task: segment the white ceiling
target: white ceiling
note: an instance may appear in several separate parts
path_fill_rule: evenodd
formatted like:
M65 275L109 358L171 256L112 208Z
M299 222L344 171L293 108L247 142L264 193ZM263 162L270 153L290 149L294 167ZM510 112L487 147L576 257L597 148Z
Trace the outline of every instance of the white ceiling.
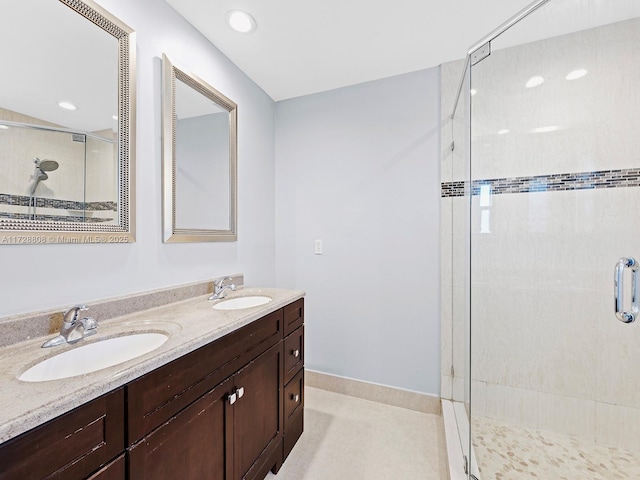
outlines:
M469 47L529 4L530 0L269 0L165 0L194 26L276 101L286 99L433 67L448 61L464 58ZM250 13L257 22L257 30L249 35L232 31L225 21L226 11L239 8Z

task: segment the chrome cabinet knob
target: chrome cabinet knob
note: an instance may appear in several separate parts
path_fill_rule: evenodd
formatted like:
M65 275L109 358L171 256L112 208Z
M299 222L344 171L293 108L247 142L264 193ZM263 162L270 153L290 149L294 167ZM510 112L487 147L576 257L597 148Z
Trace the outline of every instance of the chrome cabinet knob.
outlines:
M240 387L236 389L237 397L239 400L243 396L245 392L244 387Z
M292 349L291 353L295 358L296 356L296 358L300 356L300 351L297 349L293 350Z
M229 395L228 394L228 398L229 404L233 405L236 402L237 398L237 393L235 392Z
M298 394L292 394L291 397L292 400L297 403L298 402L300 398Z

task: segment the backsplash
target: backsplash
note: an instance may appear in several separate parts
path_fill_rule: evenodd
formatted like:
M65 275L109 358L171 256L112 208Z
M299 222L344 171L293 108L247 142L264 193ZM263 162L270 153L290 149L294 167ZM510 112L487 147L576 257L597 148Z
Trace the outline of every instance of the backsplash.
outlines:
M88 303L88 315L96 319L98 323L124 315L208 294L213 292L213 282L221 277L217 277L211 280L176 286ZM68 306L66 307L8 317L0 320L0 348L37 337L58 333L63 319L63 312ZM237 287L244 285L244 278L242 273L230 275Z

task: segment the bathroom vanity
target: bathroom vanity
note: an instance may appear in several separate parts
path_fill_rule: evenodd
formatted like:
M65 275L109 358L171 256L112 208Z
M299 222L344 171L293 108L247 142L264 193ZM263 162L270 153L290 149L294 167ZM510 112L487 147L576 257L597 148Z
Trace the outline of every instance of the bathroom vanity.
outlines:
M209 305L197 305L198 314L192 325L184 319L178 334L203 345L152 368L154 352L141 365L131 366L132 372L114 367L108 383L117 384L113 372L127 378L125 382L65 413L0 444L0 478L4 480L20 480L48 478L118 480L263 479L269 471L277 472L303 431L304 379L304 300L299 293L295 300L280 306L281 301L254 308L227 313L208 313L215 318L210 332L199 332L214 339L209 341L186 329L201 329L205 318L202 313ZM185 317L196 302L191 301L153 311L154 317L170 318L172 313ZM33 391L38 385L75 382L75 377L32 385L16 385L14 391ZM157 357L171 358L175 346L160 347Z

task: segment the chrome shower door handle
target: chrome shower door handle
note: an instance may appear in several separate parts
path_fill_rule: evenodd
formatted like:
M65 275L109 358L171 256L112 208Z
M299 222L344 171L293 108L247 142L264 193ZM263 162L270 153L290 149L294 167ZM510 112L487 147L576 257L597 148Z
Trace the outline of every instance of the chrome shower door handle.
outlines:
M639 311L638 298L638 279L637 281L639 267L637 261L632 257L622 257L616 265L614 275L614 290L615 312L617 319L624 323L630 323L634 321ZM632 284L631 311L623 311L623 296L624 272L625 268L631 268L632 278Z

